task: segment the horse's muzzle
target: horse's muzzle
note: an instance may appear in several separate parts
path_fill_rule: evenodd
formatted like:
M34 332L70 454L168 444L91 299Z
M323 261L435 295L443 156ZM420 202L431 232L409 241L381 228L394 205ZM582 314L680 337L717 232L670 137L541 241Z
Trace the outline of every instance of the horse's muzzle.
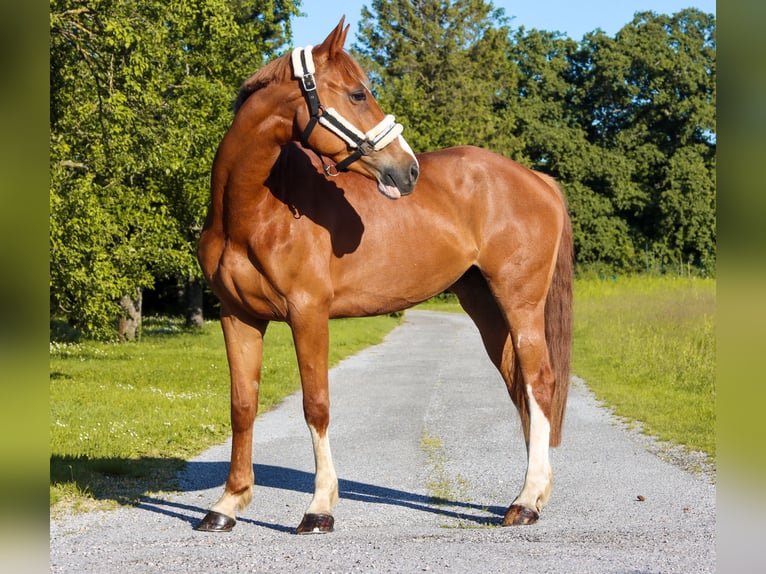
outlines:
M419 167L417 162L413 160L402 168L387 168L382 171L378 184L379 191L389 198L395 199L410 194L414 190L419 174Z

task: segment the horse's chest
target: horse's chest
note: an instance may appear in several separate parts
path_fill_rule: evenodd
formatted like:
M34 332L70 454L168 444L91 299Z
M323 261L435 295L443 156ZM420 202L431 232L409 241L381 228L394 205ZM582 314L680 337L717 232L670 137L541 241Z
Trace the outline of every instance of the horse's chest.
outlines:
M274 282L256 261L241 250L228 249L224 251L214 285L214 290L218 296L245 310L251 315L266 319L284 319L287 313L287 304L284 296L276 287Z

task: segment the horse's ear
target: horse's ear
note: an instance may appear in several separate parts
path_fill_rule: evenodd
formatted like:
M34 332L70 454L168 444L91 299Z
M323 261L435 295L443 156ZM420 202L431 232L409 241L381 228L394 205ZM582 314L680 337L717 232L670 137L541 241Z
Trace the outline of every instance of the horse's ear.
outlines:
M343 15L340 20L339 24L333 30L322 43L322 44L315 49L318 52L326 52L330 60L334 58L337 54L343 50L350 25L344 25L345 19L345 15Z

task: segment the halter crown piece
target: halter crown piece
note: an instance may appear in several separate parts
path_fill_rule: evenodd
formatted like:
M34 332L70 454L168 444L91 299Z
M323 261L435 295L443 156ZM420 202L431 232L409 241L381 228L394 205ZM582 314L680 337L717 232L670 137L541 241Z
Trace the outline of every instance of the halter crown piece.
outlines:
M293 76L299 80L309 108L310 119L301 136L301 144L308 149L308 138L318 123L343 140L355 151L334 166L325 165L323 160L324 171L329 176L335 176L339 173L347 170L349 165L362 157L384 148L397 138L403 132L403 125L396 123L393 115L386 115L382 121L364 134L333 108L326 108L320 103L314 76L315 70L312 54L312 46L294 49L291 56Z

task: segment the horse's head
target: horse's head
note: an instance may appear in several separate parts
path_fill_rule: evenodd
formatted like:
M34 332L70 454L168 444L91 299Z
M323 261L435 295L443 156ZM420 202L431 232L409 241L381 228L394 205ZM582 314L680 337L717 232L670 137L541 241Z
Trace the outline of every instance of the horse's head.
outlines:
M355 60L342 49L350 26L344 28L342 20L320 46L294 49L291 59L294 79L300 85L305 103L297 108L294 124L296 132L305 146L333 160L336 165L325 167L326 174L333 175L345 170L355 171L378 182L378 188L386 197L397 198L413 191L419 172L418 163L411 149L401 135L402 125L395 122L394 117L383 113L369 89L367 77Z

